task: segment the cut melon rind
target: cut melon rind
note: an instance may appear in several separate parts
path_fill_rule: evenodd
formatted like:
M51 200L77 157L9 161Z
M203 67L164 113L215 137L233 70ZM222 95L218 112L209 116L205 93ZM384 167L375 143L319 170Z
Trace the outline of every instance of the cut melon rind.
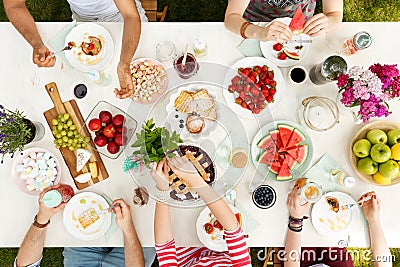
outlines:
M292 30L293 34L300 34L303 32L305 24L306 24L305 18L302 11L301 6L299 5L289 25L289 28Z
M278 174L276 178L279 181L290 180L292 177L288 164L284 161L280 169L279 170Z
M290 139L286 145L287 149L288 149L292 147L296 146L300 143L306 140L305 136L297 129L295 129L292 134L291 138Z

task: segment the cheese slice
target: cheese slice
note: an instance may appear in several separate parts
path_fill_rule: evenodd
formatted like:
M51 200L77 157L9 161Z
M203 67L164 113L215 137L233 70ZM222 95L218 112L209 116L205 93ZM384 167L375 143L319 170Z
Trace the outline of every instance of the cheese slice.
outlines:
M76 171L79 172L82 170L82 169L86 164L89 160L92 154L91 152L85 149L83 149L79 148L78 150L77 148L76 161Z
M84 183L88 182L91 178L91 176L92 178L91 173L83 173L85 174L81 174L76 177L75 176L75 180L79 183Z

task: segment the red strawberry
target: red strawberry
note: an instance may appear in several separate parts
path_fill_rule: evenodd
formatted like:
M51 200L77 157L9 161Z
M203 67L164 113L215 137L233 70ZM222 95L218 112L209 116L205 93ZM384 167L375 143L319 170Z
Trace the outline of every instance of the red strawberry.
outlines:
M277 43L273 45L273 50L278 51L282 50L283 46L281 43Z
M255 108L253 111L254 114L259 114L261 110L260 108Z
M268 89L263 90L265 89L262 90L262 94L265 98L265 96L269 95L269 93Z
M257 73L258 74L262 73L261 72L261 67L259 66L255 66L254 68L253 66L253 71Z
M274 72L273 71L269 71L268 74L269 79L272 79L270 80L274 79Z
M254 97L257 97L259 94L259 90L258 89L253 87L250 92Z
M255 108L255 104L253 103L251 103L247 106L252 110L256 109Z
M240 105L243 103L243 99L241 97L237 97L235 100L235 104L236 103Z
M245 97L245 94L242 90L239 94L240 97L243 98Z
M228 91L231 93L233 93L235 90L233 86L231 85L228 86Z
M265 97L266 101L269 103L271 103L273 100L273 96L271 95L269 95Z
M270 85L273 87L276 87L276 81L272 80L274 81L271 81Z
M259 95L257 99L259 100L257 101L263 103L265 100L265 95L264 97L261 93L261 95Z
M264 81L264 82L266 85L270 84L271 81L270 78L266 77Z
M285 53L281 52L279 54L278 52L278 57L276 57L280 60L286 60L287 56Z
M242 72L243 75L247 77L249 76L250 72L250 70L244 69Z
M265 65L261 68L262 72L263 73L269 72L268 71L268 66Z
M246 102L242 102L241 106L244 108L247 108L247 103Z
M274 96L276 92L276 89L270 89L269 92L270 95Z
M247 103L248 102L251 100L251 96L250 95L246 95L244 99Z
M244 87L244 91L246 92L250 92L251 86L252 85L248 84Z

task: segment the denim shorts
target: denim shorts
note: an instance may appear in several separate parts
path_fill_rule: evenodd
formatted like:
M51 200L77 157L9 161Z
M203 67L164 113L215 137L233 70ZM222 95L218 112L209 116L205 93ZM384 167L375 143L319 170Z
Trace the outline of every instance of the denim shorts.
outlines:
M107 247L66 247L63 252L64 260L64 266L67 267L118 267L125 266L124 255L124 248L122 247L111 248ZM143 251L145 263L145 267L151 267L152 264L155 258L155 248L151 247L144 247Z

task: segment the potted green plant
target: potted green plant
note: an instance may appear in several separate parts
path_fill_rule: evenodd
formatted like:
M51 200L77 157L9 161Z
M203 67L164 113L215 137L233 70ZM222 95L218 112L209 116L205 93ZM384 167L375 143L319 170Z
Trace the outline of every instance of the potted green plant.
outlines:
M182 139L181 139L179 134L175 131L171 133L164 127L156 127L153 119L150 119L142 125L142 129L140 133L136 133L137 141L131 146L138 149L133 152L133 156L137 156L143 161L145 166L149 167L150 163L154 162L157 163L161 161L165 156L173 158L174 154L169 152L177 149L179 143L182 143Z
M25 118L22 112L17 109L13 111L6 109L4 106L0 105L0 148L1 162L3 164L5 155L10 154L12 159L16 151L22 151L25 145L31 142L35 139L36 133L37 132L35 123Z

